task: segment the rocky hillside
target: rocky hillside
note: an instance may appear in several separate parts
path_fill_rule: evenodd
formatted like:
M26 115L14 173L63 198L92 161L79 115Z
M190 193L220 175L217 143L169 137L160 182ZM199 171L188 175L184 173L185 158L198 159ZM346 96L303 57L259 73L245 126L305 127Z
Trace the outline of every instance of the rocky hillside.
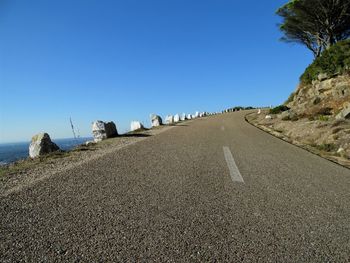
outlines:
M301 117L314 118L321 116L327 116L331 119L333 117L337 119L346 118L350 119L350 75L346 74L329 78L328 79L327 74L323 73L318 75L318 80L313 80L311 84L305 84L301 83L294 94L292 94L290 99L286 104L294 113Z

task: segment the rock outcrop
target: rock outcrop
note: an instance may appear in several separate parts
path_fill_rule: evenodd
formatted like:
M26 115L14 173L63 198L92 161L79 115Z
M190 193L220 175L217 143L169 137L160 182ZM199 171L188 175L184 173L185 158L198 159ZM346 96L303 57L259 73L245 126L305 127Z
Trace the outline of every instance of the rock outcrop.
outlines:
M181 121L185 121L186 119L186 115L187 114L183 113L180 118Z
M337 76L332 78L326 78L326 76L320 74L319 78L308 85L300 84L295 93L291 96L290 100L287 104L297 115L308 117L318 115L330 115L337 116L337 118L345 118L349 100L350 102L350 76L346 75Z
M51 141L50 136L46 133L41 133L32 137L32 139L29 148L29 155L32 159L33 158L40 156L60 150L59 149L59 148L55 143Z
M163 124L162 119L160 116L153 114L150 115L151 123L152 127L157 127L162 125Z
M99 120L92 123L92 131L95 143L96 142L98 142L108 138L111 138L117 136L118 134L116 126L114 122L104 122Z
M138 121L133 121L131 122L131 126L130 130L132 131L136 131L139 130L144 129L144 127L142 123Z
M342 105L342 108L338 114L337 113L336 119L350 119L350 102L347 102Z

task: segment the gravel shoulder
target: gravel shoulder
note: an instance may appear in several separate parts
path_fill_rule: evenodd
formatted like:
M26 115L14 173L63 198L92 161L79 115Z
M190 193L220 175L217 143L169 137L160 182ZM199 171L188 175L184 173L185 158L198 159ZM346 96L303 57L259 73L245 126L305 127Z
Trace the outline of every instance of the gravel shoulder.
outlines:
M33 159L28 158L14 163L7 166L0 167L0 196L6 196L14 192L19 191L24 188L29 187L41 181L78 166L85 166L87 163L105 156L119 150L171 129L173 126L162 126L160 127L151 129L122 135L117 137L108 139L88 146L84 145L80 145L69 151L54 153Z
M348 153L348 147L350 150L350 121L344 120L340 122L339 121L325 120L315 120L311 121L307 119L300 119L296 121L283 121L278 115L274 116L270 119L266 119L265 116L268 115L268 111L266 110L257 115L256 111L245 116L247 122L264 131L287 142L295 145L345 167L350 168L350 156ZM340 151L340 149L345 149L344 151Z

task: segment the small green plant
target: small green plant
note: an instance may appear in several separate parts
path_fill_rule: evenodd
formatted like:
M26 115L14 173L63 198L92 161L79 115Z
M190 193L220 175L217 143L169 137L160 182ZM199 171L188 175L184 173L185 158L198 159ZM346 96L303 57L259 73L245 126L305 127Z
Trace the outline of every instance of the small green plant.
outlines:
M328 152L336 151L337 150L337 146L335 144L331 143L327 143L323 144L314 146L318 149L318 150Z
M323 121L328 121L329 119L329 117L324 115L319 115L318 118L318 120Z
M270 109L269 113L272 114L277 114L281 113L290 109L290 108L284 105L280 105L274 108Z

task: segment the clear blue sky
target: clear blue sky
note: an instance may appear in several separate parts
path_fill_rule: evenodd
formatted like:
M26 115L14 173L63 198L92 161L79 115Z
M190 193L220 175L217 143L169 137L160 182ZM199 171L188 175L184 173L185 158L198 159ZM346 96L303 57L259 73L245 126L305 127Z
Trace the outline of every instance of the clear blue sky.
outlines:
M288 0L243 1L233 0L81 0L33 1L0 0L0 142L27 141L36 133L46 131L54 138L72 137L68 117L73 119L82 136L91 136L91 122L98 119L115 121L120 131L126 131L132 119L147 122L150 112L162 115L198 111L217 111L236 105L251 106L276 105L282 103L295 88L301 73L312 60L312 54L302 46L286 44L279 41L281 35L277 26L279 20L274 11Z

